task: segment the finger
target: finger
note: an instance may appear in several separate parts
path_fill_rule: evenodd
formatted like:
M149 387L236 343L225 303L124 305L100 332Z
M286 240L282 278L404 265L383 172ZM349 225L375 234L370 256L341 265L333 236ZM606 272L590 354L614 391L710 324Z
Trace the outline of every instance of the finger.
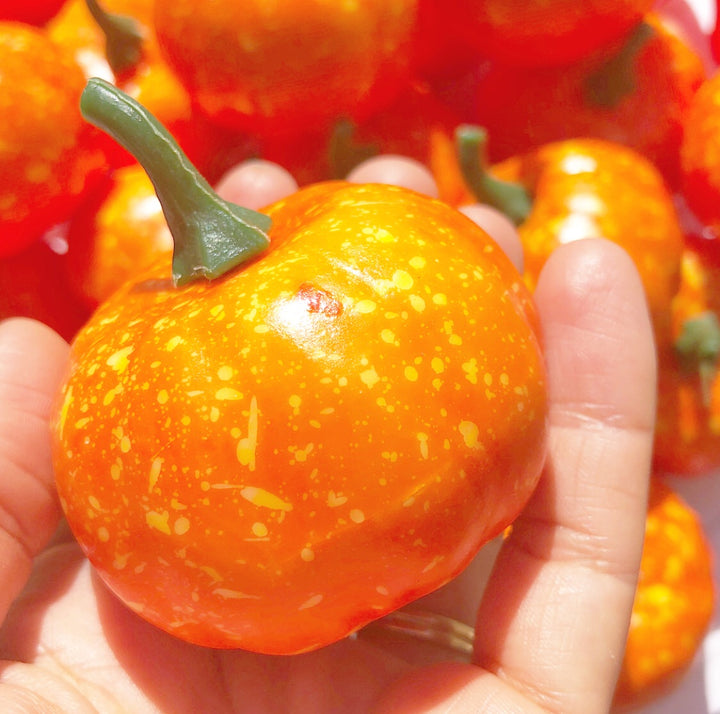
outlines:
M477 620L476 661L552 711L608 711L622 656L633 599L642 546L655 407L655 353L643 290L633 264L621 248L602 240L572 242L557 251L542 274L535 294L544 329L550 400L549 460L540 485L502 550L485 594Z
M262 208L297 191L298 185L293 176L284 168L276 163L260 159L253 159L242 162L229 170L217 181L215 189L222 198L247 208L255 210Z
M622 657L642 547L654 415L655 359L651 329L641 284L629 257L617 246L601 240L588 240L564 245L549 260L537 288L536 299L543 323L551 405L549 459L541 483L502 549L484 595L476 623L475 666L456 664L418 670L387 692L379 711L406 713L499 711L516 712L554 711L591 713L608 711Z
M0 622L4 619L10 605L23 587L30 573L33 559L49 540L59 521L60 512L54 489L50 447L49 418L67 358L68 344L54 332L40 323L27 319L15 318L0 323L0 583Z
M438 196L438 188L430 170L421 163L411 158L395 155L379 155L366 160L354 167L347 176L347 180L353 183L381 183L404 187L434 198Z
M470 204L465 206L461 206L458 210L466 215L487 232L500 246L513 263L519 272L523 273L524 265L523 246L516 227L505 214L486 204Z

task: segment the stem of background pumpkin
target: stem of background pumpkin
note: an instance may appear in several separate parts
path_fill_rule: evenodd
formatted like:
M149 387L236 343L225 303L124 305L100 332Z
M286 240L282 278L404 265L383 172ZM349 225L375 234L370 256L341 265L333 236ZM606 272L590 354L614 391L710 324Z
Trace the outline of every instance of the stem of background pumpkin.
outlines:
M354 167L366 160L379 154L378 146L366 143L360 143L355 135L356 125L348 119L340 119L334 126L330 138L328 151L331 176L337 179L344 179Z
M221 199L194 167L166 129L140 104L113 85L101 79L95 78L89 80L81 98L81 111L86 119L113 137L136 158L146 171L153 183L174 241L173 266L173 280L177 286L201 278L214 279L266 249L269 244L268 232L272 223L269 217Z
M532 201L526 189L521 185L500 180L492 176L487 170L486 148L487 142L487 133L482 127L463 125L457 128L455 135L459 162L464 180L479 202L489 204L502 212L518 226L528 217L532 207Z
M720 322L716 314L711 311L707 311L685 321L682 326L682 332L675 342L675 349L685 369L696 372L700 379L703 401L706 407L710 407L712 385L718 373L718 359L720 355Z
M655 33L652 27L642 21L628 37L620 49L600 66L586 77L584 87L586 98L590 104L602 108L611 109L617 106L624 98L635 90L636 86L635 60L641 49Z
M106 56L109 64L116 76L121 75L125 77L134 73L142 57L143 52L144 34L142 26L133 18L119 14L109 13L94 0L86 0L86 5L94 20L105 35L106 45Z

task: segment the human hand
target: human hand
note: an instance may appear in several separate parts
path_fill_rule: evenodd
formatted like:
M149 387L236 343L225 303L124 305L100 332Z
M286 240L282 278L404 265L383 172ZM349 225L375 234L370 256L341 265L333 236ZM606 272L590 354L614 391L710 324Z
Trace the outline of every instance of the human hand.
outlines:
M239 651L203 649L177 640L139 619L109 593L60 522L60 510L54 493L47 420L67 356L67 346L44 326L21 319L0 324L0 577L5 586L0 594L0 658L0 710L34 713L144 712L387 712L476 711L501 712L603 712L609 709L630 615L642 545L654 412L655 366L651 329L639 280L626 253L610 243L592 239L562 246L546 265L535 295L543 326L550 395L550 455L540 486L504 544L486 587L481 558L451 584L413 605L476 625L473 662L457 662L433 644L403 640L379 626L312 653L278 658Z

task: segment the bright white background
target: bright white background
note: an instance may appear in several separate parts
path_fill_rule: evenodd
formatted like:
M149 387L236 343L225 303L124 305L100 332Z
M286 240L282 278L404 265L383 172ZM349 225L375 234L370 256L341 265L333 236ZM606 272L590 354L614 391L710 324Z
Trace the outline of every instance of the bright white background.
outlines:
M694 10L700 24L703 29L708 32L711 31L714 26L715 18L715 3L711 0L687 0L687 2Z

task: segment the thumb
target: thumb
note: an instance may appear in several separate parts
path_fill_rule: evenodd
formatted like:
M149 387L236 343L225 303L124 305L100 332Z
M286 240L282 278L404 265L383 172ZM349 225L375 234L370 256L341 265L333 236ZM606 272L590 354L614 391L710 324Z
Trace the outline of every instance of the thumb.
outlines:
M25 585L35 556L48 542L59 522L60 510L53 483L49 426L49 418L68 355L68 344L49 328L36 321L22 318L13 318L0 323L0 584L0 623L4 619L11 604Z

